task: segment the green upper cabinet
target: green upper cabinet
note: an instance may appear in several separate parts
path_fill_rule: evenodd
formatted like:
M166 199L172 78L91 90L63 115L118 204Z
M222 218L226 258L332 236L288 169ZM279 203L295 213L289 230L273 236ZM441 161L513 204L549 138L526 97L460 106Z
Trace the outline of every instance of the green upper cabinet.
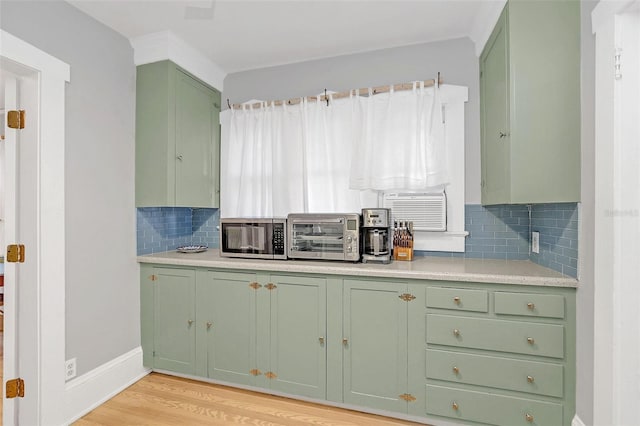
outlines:
M219 207L219 134L220 92L208 86L168 60L137 66L136 129L136 203L137 207L160 206L207 207Z
M505 7L480 57L481 139L482 173L482 204L519 204L579 201L580 187L580 7L579 1L542 1L510 0Z

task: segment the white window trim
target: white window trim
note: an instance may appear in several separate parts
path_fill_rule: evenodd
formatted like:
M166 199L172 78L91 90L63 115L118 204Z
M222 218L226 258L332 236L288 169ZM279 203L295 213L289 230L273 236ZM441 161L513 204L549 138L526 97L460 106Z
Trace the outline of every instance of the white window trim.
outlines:
M450 184L446 186L447 206L447 232L416 231L414 238L414 250L429 251L465 252L465 239L468 234L465 230L465 147L464 116L465 102L468 102L468 88L464 86L448 85L441 85L440 90L441 99L444 109L444 114L448 167L450 179Z

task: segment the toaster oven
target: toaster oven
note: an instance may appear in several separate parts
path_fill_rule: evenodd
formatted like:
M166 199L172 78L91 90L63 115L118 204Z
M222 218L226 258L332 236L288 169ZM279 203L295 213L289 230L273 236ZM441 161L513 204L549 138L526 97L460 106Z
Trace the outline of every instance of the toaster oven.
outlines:
M289 214L287 219L288 257L295 259L314 259L352 261L356 262L360 260L360 243L359 239L360 221L360 214Z

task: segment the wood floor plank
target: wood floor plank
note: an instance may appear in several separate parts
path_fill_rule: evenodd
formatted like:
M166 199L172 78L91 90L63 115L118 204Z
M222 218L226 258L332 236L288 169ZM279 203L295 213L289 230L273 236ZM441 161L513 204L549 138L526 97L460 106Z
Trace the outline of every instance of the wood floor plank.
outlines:
M151 425L155 426L194 425L223 425L288 426L308 425L319 426L390 426L415 425L415 423L295 400L165 375L152 373L131 386L76 422L76 426L121 425Z

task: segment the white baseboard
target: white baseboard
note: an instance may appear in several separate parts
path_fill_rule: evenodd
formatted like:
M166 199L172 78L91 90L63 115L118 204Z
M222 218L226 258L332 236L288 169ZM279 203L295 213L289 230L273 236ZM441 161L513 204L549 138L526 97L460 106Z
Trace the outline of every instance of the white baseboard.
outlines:
M572 420L571 426L586 426L578 416L577 413Z
M65 384L65 418L69 419L64 424L71 424L146 375L151 371L143 367L142 348L138 347Z

